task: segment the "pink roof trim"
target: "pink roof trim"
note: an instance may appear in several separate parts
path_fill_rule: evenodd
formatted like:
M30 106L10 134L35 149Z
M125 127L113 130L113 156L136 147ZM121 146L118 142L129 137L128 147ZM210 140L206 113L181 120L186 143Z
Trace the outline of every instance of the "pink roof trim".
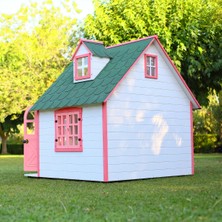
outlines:
M73 60L77 53L79 49L82 44L86 47L89 53L92 53L89 49L84 43L85 42L91 42L99 44L103 44L103 42L94 40L80 39L77 46L75 51L72 57L71 58L71 62Z
M153 39L146 48L141 54L138 58L129 69L117 85L111 92L107 97L105 100L105 102L109 99L113 92L119 84L124 79L127 74L131 69L140 57L148 47L152 44L154 39L155 39L165 55L172 66L176 72L181 81L191 96L193 100L196 104L199 110L201 107L199 103L193 94L183 78L178 70L169 56L160 42L157 35L152 35L154 36L150 36L143 38L119 44L107 47L105 48L111 48L120 46L133 43L136 42L148 39L153 38ZM90 54L91 52L88 48L84 43L84 41L87 42L92 42L100 44L103 44L103 42L94 40L80 39L80 40L74 54L73 55L71 59L72 60L73 60L81 45L84 44Z
M148 45L145 49L137 59L132 65L126 73L122 78L117 84L115 87L110 93L105 100L106 103L108 99L109 99L115 90L119 85L122 81L127 75L134 65L138 60L154 41L155 40L156 40L158 44L173 67L181 81L189 93L196 104L199 110L201 107L199 103L196 99L195 97L188 86L183 78L176 67L171 59L163 47L159 40L157 35L153 35L155 36L151 36L144 38L132 41L127 42L113 46L112 46L106 48L110 48L123 45L128 44L139 41L148 39L153 38L153 39Z
M158 38L156 38L156 40L158 44L162 50L169 61L171 65L172 65L178 76L182 82L185 87L188 91L191 96L196 104L199 110L201 107L199 103L188 86L180 73L177 68L174 64L170 57L169 56L164 48L160 42Z
M150 36L143 38L139 39L126 42L111 46L105 47L107 48L111 48L120 46L133 43L135 42L142 41L148 39L153 38L157 39L159 37L156 35L152 35L154 36Z
M106 98L104 102L107 102L110 97L111 97L113 93L119 85L126 77L129 72L130 72L133 67L141 57L144 53L149 47L153 42L155 40L153 39L146 47L136 60L134 62L132 65L124 75L113 89Z

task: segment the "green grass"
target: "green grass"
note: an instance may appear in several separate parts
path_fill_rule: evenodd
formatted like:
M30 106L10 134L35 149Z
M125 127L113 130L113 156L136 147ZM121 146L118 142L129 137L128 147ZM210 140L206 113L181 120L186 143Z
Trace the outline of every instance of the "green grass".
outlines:
M195 176L190 176L152 179L105 184L101 183L74 181L24 178L23 173L23 156L0 156L0 222L21 221L38 221L42 222L47 221L59 222L74 221L162 221L222 221L222 154L212 154L200 155L195 155Z

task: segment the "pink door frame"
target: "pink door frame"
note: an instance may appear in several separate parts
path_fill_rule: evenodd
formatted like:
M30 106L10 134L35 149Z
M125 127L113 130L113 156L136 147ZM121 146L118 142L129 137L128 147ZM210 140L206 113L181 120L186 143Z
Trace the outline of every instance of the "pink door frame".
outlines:
M30 111L31 107L28 107L25 112L24 115L24 171L37 171L39 177L39 113L38 111L34 111L34 119L28 119L28 115ZM27 125L29 124L33 124L34 126L34 133L32 134L28 133L27 129Z

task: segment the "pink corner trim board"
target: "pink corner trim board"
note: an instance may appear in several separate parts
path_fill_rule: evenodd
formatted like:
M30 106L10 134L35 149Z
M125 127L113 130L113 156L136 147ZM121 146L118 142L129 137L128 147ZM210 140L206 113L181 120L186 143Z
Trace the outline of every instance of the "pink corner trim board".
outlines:
M194 148L193 133L193 115L192 102L190 102L190 132L191 136L190 134L191 138L191 172L193 176L194 174Z
M103 180L104 182L108 182L109 178L108 180L108 139L107 122L107 104L105 101L102 105L102 121L103 137Z
M39 139L39 111L35 111L35 118L36 130L37 146L37 176L40 177L40 154Z

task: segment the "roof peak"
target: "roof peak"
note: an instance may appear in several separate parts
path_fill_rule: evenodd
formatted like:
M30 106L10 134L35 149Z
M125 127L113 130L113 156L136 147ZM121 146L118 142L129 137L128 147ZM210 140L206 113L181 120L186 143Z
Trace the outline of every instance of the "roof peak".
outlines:
M106 47L108 50L108 48L112 48L124 45L133 43L145 40L153 38L158 39L158 36L156 35L152 35L154 36L150 36L138 39L125 42L110 46Z
M103 44L103 42L102 41L92 40L82 38L80 39L78 44L82 43L83 42L88 42L98 44Z

